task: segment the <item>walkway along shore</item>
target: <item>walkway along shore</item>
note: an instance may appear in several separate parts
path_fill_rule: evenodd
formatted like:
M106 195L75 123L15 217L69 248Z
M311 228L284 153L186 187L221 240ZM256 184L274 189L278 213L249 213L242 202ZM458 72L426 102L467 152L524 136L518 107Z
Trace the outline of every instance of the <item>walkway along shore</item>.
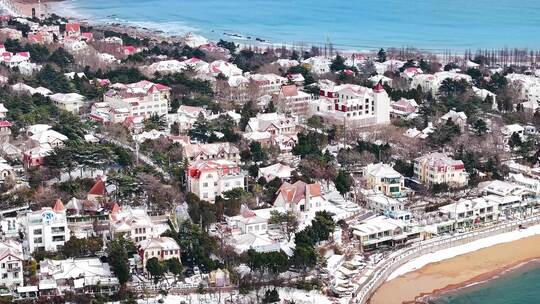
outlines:
M462 245L484 238L516 230L521 226L525 227L540 224L540 215L536 215L528 218L499 224L498 225L475 231L453 236L430 239L392 253L378 264L376 269L366 281L353 293L353 297L350 303L366 304L377 289L387 280L390 275L400 267L411 260L426 254L436 251Z

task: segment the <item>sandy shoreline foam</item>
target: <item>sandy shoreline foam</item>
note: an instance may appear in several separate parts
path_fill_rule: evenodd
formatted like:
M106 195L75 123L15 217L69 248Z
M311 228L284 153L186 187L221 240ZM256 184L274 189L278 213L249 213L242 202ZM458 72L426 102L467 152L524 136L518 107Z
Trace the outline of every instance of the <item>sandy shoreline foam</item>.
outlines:
M416 262L418 267L409 266L408 271L403 271L398 277L388 281L377 290L371 299L370 304L388 304L417 303L424 299L461 288L493 279L510 270L523 265L540 257L540 226L533 226L526 230L507 233L507 239L512 237L516 239L497 244L489 247L484 247L471 252L435 262L429 262L422 265L421 256ZM423 257L429 260L430 255ZM521 233L523 238L518 238Z

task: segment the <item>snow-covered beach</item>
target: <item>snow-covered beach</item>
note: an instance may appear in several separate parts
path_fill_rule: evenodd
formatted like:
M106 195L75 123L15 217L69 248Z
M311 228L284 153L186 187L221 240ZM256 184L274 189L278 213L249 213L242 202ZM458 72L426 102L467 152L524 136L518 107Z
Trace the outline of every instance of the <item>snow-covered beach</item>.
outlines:
M386 283L379 288L372 298L371 303L383 303L387 304L414 301L417 297L454 289L489 280L497 276L506 270L519 266L540 256L540 224L531 227L481 239L464 245L438 251L413 259L392 273Z

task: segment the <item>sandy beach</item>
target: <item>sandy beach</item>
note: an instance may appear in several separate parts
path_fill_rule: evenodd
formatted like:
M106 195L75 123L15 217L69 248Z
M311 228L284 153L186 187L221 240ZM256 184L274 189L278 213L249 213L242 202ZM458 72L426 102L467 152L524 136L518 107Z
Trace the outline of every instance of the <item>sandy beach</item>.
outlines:
M474 282L481 282L489 279L504 271L540 257L540 236L536 235L511 242L492 246L436 263L429 264L422 268L398 277L386 283L375 293L370 302L372 304L390 304L413 303L421 296L445 291L468 285Z

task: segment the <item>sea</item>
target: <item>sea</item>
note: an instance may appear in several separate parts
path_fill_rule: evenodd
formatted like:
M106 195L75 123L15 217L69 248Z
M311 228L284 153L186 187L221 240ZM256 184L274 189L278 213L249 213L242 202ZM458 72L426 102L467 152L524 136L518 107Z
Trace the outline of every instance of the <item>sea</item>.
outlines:
M518 268L490 281L448 293L436 299L430 301L431 304L536 304L540 303L540 263L535 261Z
M155 0L67 0L53 4L62 14L98 22L115 22L158 30L168 34L182 34L193 32L214 40L222 39L239 40L245 44L256 43L257 38L265 43L301 46L332 44L336 48L344 50L373 50L382 47L415 47L423 50L444 51L458 51L482 49L517 48L540 49L540 0L379 0L375 1L357 0Z

